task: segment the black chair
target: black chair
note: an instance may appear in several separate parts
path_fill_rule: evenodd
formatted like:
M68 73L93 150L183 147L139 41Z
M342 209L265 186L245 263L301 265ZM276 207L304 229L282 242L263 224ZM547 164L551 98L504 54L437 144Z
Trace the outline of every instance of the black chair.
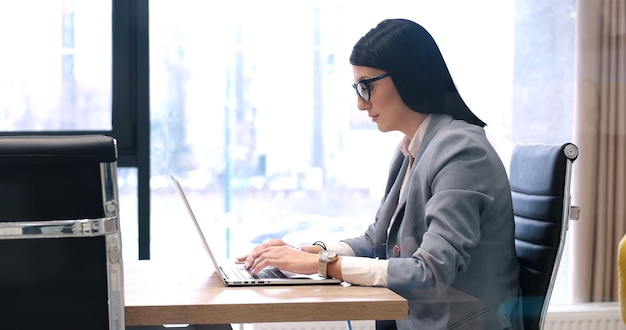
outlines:
M541 329L543 324L564 246L569 220L578 218L578 208L570 204L570 188L572 164L578 156L578 147L570 142L562 145L534 144L519 144L513 148L510 166L510 181L512 193L515 222L515 242L517 255L521 266L520 277L524 323L524 329Z
M0 327L7 329L124 329L123 275L118 205L116 139L101 135L85 136L22 136L0 137Z

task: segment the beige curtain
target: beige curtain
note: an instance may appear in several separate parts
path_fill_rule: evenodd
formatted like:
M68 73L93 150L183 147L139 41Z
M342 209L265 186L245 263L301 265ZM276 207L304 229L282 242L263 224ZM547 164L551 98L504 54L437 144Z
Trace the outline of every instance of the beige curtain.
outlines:
M581 206L580 220L570 223L570 280L573 303L595 301L617 301L617 287L616 252L620 240L626 232L626 0L577 0L576 62L574 142L580 147L580 156L574 165L572 188L573 204Z

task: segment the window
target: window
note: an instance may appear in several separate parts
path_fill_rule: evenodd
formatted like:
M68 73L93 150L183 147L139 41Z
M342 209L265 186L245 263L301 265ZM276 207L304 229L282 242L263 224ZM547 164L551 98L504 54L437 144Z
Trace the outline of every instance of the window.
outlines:
M56 1L41 0L35 1L1 2L0 7L0 28L4 31L0 36L3 52L0 67L0 129L4 131L103 131L112 129L111 98L111 3L106 1L89 2L83 1Z
M27 1L0 3L0 25L4 31L0 36L0 43L4 46L0 63L0 135L65 134L106 134L118 138L118 156L120 190L122 202L121 219L130 219L123 224L123 230L136 238L138 234L136 222L138 211L138 168L144 156L138 145L137 131L143 126L138 121L142 119L141 110L147 111L140 99L142 80L136 78L141 66L131 62L134 55L141 54L137 41L137 28L129 22L133 17L136 21L141 17L141 7L147 9L147 4L140 1L113 0L109 1L58 0L31 0ZM137 241L129 240L129 251L134 259L137 255Z

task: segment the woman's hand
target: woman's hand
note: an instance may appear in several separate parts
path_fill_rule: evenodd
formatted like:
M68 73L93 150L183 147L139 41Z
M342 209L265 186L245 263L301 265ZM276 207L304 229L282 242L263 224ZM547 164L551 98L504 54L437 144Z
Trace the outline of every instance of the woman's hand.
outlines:
M273 239L254 248L251 253L246 256L237 258L238 261L243 262L245 267L249 270L252 275L256 274L264 268L270 266L291 272L303 274L312 274L317 272L318 256L316 252L307 252L287 244L281 240Z
M318 245L308 245L304 246L301 246L300 249L301 250L305 252L307 252L317 254L322 251L322 248Z
M255 247L249 254L244 256L238 257L235 259L239 262L244 262L245 266L245 268L249 269L255 258L254 255L260 251L260 250L269 246L281 246L285 245L289 246L289 245L281 240L277 239L272 239Z

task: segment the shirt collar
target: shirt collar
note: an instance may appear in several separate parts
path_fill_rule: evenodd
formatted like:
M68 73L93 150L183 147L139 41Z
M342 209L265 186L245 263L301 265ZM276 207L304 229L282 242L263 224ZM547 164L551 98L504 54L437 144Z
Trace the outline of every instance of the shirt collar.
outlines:
M413 137L411 138L405 135L401 142L400 147L402 153L406 156L411 155L414 159L421 146L427 128L433 114L428 114L422 123L420 124Z

